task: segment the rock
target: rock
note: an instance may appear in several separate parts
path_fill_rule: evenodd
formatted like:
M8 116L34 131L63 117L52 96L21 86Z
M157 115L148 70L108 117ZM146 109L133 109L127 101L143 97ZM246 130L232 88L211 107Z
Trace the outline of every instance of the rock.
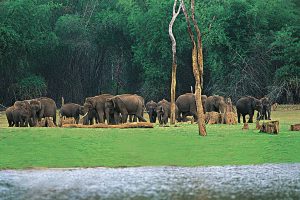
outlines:
M293 131L300 131L300 124L294 124L293 126L292 124L290 130Z

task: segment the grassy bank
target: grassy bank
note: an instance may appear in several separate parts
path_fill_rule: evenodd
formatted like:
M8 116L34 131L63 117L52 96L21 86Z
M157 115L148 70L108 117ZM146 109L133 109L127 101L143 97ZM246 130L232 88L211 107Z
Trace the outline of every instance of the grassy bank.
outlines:
M50 167L87 167L106 166L110 167L131 166L151 166L166 165L189 166L261 164L262 163L277 163L300 162L300 132L292 132L288 130L290 124L296 123L300 122L300 110L281 110L273 113L273 119L280 119L280 135L274 135L263 134L254 129L254 124L250 126L250 130L244 131L241 129L242 125L207 125L208 137L201 137L197 135L197 126L188 124L179 124L180 127L156 127L153 129L73 129L51 128L0 128L0 169L13 168ZM4 125L3 114L0 121Z

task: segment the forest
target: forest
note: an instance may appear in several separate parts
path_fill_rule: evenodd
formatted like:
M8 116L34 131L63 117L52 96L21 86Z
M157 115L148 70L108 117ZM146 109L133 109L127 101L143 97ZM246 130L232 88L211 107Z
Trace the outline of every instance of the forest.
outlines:
M133 93L139 94L147 100L169 99L170 95L172 60L171 42L168 33L168 28L172 15L173 0L0 0L0 103L7 106L20 99L29 99L41 96L52 97L59 105L62 97L68 102L83 103L86 97L106 93L114 94ZM266 95L275 102L282 103L300 103L300 3L296 0L196 0L196 17L202 33L204 61L204 74L203 93L207 95L217 94L230 97L235 101L242 96L251 95L260 98ZM174 25L173 30L177 43L177 57L178 61L177 78L177 96L190 91L190 87L195 85L191 64L191 44L184 15L180 13Z

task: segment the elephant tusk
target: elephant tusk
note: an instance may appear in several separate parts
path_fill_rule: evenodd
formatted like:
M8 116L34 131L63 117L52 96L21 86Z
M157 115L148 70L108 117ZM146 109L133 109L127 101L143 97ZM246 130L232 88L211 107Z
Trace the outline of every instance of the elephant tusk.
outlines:
M88 112L82 116L82 118L86 117L88 114Z

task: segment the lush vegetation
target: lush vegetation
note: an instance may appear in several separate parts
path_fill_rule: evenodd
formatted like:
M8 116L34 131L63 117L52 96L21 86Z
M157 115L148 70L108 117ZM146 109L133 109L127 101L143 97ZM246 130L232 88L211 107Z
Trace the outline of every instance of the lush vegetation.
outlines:
M156 100L169 97L171 62L171 46L168 34L168 25L171 18L173 0L71 0L1 0L0 8L0 102L9 106L14 100L46 95L58 101L63 95L67 101L82 102L86 96L93 96L100 93L139 93L147 99ZM206 0L196 1L197 19L203 34L204 56L204 93L209 94L230 95L234 100L243 95L252 95L260 97L266 94L280 102L300 102L300 80L300 44L299 40L300 4L295 0L272 0L268 1L254 0ZM194 83L191 67L191 47L183 14L181 14L174 26L178 50L178 94L188 92Z
M197 126L188 124L179 124L179 127L156 127L153 129L91 129L45 128L4 128L0 128L0 169L9 168L54 167L84 167L107 166L111 167L130 166L151 166L172 165L185 166L230 165L300 162L300 156L299 152L300 142L300 134L297 132L292 132L288 130L291 123L299 122L300 114L299 110L295 111L278 111L274 112L273 119L280 119L280 131L279 135L271 135L260 133L251 125L250 130L244 131L241 129L242 125L207 125L208 134L209 133L207 137L200 137L197 133ZM5 119L3 115L0 119L3 125Z

